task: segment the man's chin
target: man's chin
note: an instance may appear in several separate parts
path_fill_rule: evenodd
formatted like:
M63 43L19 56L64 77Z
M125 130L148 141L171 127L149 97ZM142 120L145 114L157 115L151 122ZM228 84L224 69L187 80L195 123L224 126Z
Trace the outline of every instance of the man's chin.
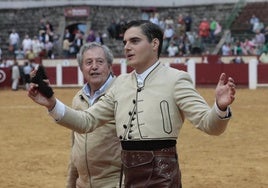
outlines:
M130 61L132 60L128 61L127 60L127 65L131 66L135 65L135 61Z

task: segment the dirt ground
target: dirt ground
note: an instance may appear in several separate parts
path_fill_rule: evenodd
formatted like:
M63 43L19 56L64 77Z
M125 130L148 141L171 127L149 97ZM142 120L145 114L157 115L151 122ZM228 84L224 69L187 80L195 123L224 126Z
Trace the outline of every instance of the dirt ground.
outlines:
M183 188L268 188L268 88L258 88L257 90L237 89L236 100L232 106L233 116L225 133L219 136L209 136L196 129L188 122L185 123L181 131L178 143L179 157L182 174ZM27 96L26 91L20 90L16 92L8 90L0 89L0 187L5 188L61 188L65 187L67 167L69 158L70 148L70 131L54 123L52 119L47 115L46 109L32 102ZM69 105L73 96L78 88L66 88L64 89L55 89L56 96ZM212 106L214 100L214 88L198 88L199 91Z

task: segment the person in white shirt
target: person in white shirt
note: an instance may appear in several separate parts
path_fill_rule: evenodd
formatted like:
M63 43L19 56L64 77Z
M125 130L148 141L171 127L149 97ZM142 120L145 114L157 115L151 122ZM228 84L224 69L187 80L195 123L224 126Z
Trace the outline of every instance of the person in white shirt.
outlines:
M178 48L172 40L170 43L170 44L167 49L168 55L169 57L173 57L177 55L179 51Z

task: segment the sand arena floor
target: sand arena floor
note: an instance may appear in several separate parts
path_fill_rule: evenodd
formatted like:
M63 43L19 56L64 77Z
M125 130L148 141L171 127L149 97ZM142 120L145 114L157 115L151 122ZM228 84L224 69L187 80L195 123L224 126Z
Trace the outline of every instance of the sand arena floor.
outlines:
M264 188L268 187L268 88L258 88L257 90L237 89L236 100L232 106L233 116L225 133L220 136L209 136L196 129L187 120L182 129L178 143L179 156L182 174L183 188ZM0 178L0 187L7 188L61 188L65 187L67 167L69 158L70 148L70 130L59 126L48 116L45 108L39 106L31 101L27 96L26 91L22 90L15 92L8 90L0 89ZM55 89L56 96L70 106L71 100L78 88L66 88L64 89ZM211 106L214 101L214 88L197 88Z

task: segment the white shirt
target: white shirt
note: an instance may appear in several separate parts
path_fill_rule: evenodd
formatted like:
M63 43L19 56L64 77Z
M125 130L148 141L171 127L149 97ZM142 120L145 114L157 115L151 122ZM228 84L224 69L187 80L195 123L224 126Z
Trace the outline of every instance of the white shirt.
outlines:
M11 33L9 37L10 40L10 44L14 45L18 43L19 41L19 37L18 33Z

